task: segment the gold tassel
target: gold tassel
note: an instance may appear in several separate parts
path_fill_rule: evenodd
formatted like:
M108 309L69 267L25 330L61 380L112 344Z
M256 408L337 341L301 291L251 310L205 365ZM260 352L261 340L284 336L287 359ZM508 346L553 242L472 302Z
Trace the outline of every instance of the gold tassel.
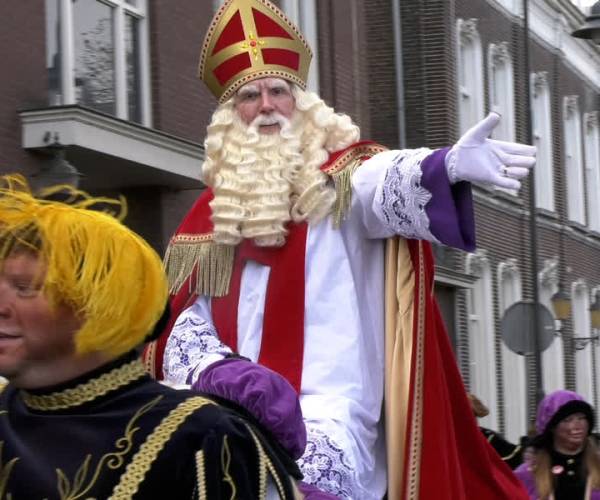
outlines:
M204 240L200 242L181 242L175 241L170 244L165 255L164 264L167 270L167 275L170 293L174 294L178 292L195 270L196 274L195 290L190 289L189 291L201 295L220 297L228 294L235 253L235 246L215 244L211 241Z
M344 220L350 207L352 199L352 191L351 180L353 175L363 162L363 158L358 158L351 163L348 167L344 168L339 171L332 174L331 176L334 182L336 193L336 201L333 209L334 227L338 229Z

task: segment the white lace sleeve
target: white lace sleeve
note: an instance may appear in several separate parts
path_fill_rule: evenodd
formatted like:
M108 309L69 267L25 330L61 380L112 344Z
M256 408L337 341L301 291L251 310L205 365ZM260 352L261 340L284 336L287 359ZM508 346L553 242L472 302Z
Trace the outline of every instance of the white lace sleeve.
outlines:
M179 384L192 384L197 378L199 373L210 364L223 358L227 354L233 352L230 348L221 342L213 325L201 315L201 309L195 304L183 312L178 318L168 339L165 349L163 363L165 378L169 382Z
M370 209L371 214L363 214L364 223L370 237L388 237L396 235L412 239L422 239L438 243L438 241L429 229L430 223L425 207L433 195L421 185L422 170L420 165L424 159L431 154L431 150L424 148L413 150L394 150L381 153L368 160L358 169L353 178L354 195L358 197L363 206Z

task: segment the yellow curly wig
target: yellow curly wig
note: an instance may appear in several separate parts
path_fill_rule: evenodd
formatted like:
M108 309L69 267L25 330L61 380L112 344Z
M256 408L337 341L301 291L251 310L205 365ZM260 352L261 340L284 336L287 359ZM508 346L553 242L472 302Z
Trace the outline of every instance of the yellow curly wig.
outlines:
M40 193L40 197L34 197L25 179L17 175L0 177L0 264L17 248L30 249L44 260L46 267L42 290L53 306L63 303L71 307L82 319L82 326L75 336L75 347L79 354L101 351L116 355L124 353L139 345L151 331L163 312L168 298L167 283L161 259L145 241L121 223L126 214L125 199L95 198L70 186L57 186ZM98 204L115 209L115 215L90 209ZM59 192L64 202L52 201Z

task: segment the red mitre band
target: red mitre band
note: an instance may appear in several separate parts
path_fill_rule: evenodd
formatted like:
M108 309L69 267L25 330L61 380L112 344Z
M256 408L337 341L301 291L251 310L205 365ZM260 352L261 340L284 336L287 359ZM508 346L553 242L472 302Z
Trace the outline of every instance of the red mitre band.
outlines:
M201 54L199 68L199 76L221 103L229 99L239 87L253 80L264 77L279 77L298 84L301 88L305 89L312 54L311 50L296 26L276 7L267 0L227 0L215 15L206 35Z

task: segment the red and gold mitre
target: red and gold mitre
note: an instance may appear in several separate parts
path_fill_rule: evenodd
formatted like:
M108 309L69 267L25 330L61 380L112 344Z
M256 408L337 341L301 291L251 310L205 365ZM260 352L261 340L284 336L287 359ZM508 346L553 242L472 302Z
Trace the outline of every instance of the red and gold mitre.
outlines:
M255 79L266 77L279 77L298 84L301 88L305 89L312 54L311 50L296 26L275 6L267 0L227 0L217 12L209 28L203 45L199 67L199 76L221 103L225 102L243 85Z

